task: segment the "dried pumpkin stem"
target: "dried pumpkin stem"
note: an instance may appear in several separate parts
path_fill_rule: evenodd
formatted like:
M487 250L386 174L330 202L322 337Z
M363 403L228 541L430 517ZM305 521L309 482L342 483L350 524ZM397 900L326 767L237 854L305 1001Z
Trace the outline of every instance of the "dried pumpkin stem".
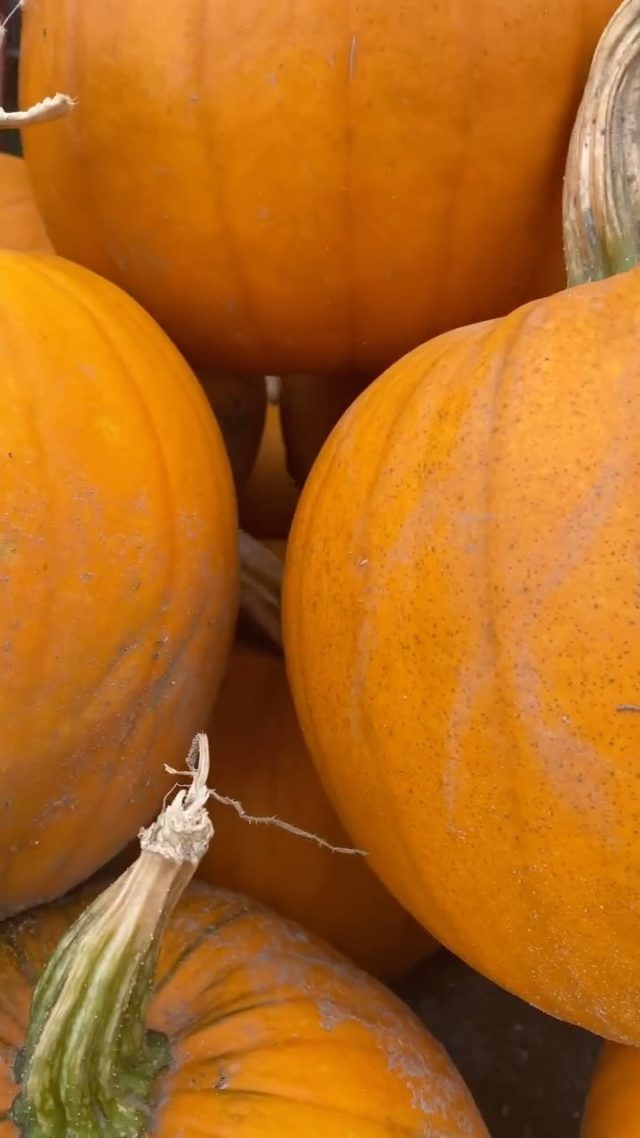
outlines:
M569 286L612 276L629 269L640 261L640 0L624 0L605 29L593 58L591 69L574 127L567 160L563 206L565 256Z
M282 651L283 644L281 622L281 598L284 563L277 555L242 530L239 535L240 575L240 610L254 622L267 636L275 647Z
M336 853L359 854L364 851L332 846L323 839L278 819L249 816L239 802L218 795L208 788L209 750L207 735L197 735L187 758L187 772L167 771L190 778L189 786L180 789L150 828L140 831L141 852L136 862L87 908L62 940L42 974L34 993L26 1042L16 1062L15 1077L21 1088L9 1114L23 1138L139 1138L148 1132L152 1083L171 1060L167 1038L145 1027L146 1010L151 996L162 935L169 917L209 846L214 830L206 807L210 796L234 808L247 822L273 825L317 842Z
M206 736L198 735L188 759L192 785L179 791L152 826L140 833L141 853L136 863L90 905L60 943L34 991L27 1041L15 1069L21 1089L10 1114L24 1138L137 1138L148 1130L147 1102L152 1083L170 1059L166 1038L145 1028L145 1012L151 995L161 936L169 916L207 848L214 829L207 813L209 756Z

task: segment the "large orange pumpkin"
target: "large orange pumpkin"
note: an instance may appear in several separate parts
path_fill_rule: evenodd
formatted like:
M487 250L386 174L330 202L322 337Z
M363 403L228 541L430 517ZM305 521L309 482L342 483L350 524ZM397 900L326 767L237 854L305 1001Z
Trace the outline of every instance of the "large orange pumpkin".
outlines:
M0 153L0 248L28 251L52 251L51 245L33 196L26 164L23 159L6 153Z
M111 0L108 5L88 6L76 0L32 0L25 6L20 95L25 106L56 90L69 93L78 103L68 119L24 133L24 145L38 201L56 249L123 284L162 323L195 364L278 374L309 372L372 375L425 338L465 321L498 315L516 304L561 285L560 198L564 153L595 39L615 7L614 0L520 0L467 0L456 4L406 0L363 0L358 5L335 0L222 0L207 5L193 0Z
M347 412L325 446L303 491L290 538L285 576L284 627L290 681L304 734L337 811L356 844L370 850L372 867L402 903L442 941L474 966L535 1005L613 1039L640 1044L640 905L640 755L638 730L640 485L640 360L640 269L526 306L504 319L452 332L417 349L382 376ZM600 104L586 101L572 156L581 161L588 144L600 145L602 106L618 126L635 113L634 86L619 68L622 13L607 37L613 64ZM592 242L596 199L584 183L584 240ZM595 164L595 178L632 195L636 185ZM576 203L573 163L568 168L568 206ZM631 258L635 229L627 247L612 238L618 256ZM606 130L605 147L626 167Z
M58 895L85 878L129 841L157 806L168 785L162 762L181 750L209 714L233 632L237 588L235 502L229 467L219 431L199 384L169 340L135 302L111 284L80 267L51 256L0 252L0 320L3 350L0 371L0 815L0 916Z
M587 1099L581 1131L581 1138L640 1138L640 1050L615 1044L606 1044L597 1064Z
M211 806L216 838L201 864L200 875L213 884L244 892L323 937L368 971L385 976L398 976L434 947L429 937L385 890L361 856L337 854L277 828L261 825L248 826L228 806ZM214 744L214 781L217 792L239 801L252 816L277 817L343 848L352 845L327 799L304 744L290 696L282 656L239 642L232 651L227 672L209 728Z
M5 925L0 934L0 1137L35 1134L56 1138L326 1138L422 1138L488 1138L472 1099L451 1062L414 1016L398 999L298 926L277 918L246 899L201 885L191 888L168 918L208 838L203 800L187 792L179 812L179 833L161 818L143 837L144 851L134 866L79 915L83 900L67 901ZM145 1015L155 971L156 992Z

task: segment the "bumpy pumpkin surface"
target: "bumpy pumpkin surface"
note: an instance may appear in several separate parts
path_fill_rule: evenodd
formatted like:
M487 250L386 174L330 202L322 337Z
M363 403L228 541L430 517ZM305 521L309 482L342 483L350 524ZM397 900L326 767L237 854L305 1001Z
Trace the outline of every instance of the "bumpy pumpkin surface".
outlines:
M228 807L211 804L215 838L201 865L200 875L210 882L246 893L326 939L369 972L397 977L434 948L431 939L387 892L360 855L338 854L272 826L246 824ZM334 846L351 847L351 840L338 820L326 796L301 735L288 686L282 657L240 642L234 646L209 730L213 745L213 782L218 792L240 801L252 816L277 817L322 838Z
M0 816L0 916L60 894L88 876L130 840L155 811L169 784L162 765L181 753L210 712L234 627L237 582L235 501L229 467L219 431L199 384L173 345L132 299L88 271L54 257L0 252L0 322L3 351L0 369Z
M418 0L297 0L219 0L214 4L191 0L113 0L107 5L88 7L84 0L29 0L25 10L20 96L24 107L54 91L69 92L78 102L69 118L25 133L24 146L40 207L56 249L123 284L167 329L193 363L276 374L299 371L357 373L369 378L427 337L462 323L493 316L562 285L560 202L564 154L593 48L617 0L474 0L436 4Z
M640 1044L640 910L640 751L639 747L640 591L638 578L640 455L637 415L640 410L640 271L635 271L528 305L508 317L444 335L410 354L374 383L347 412L327 442L303 491L289 542L284 585L284 631L290 681L303 732L331 799L356 844L369 850L372 866L399 900L447 945L484 973L532 1003L605 1036Z
M9 154L0 153L0 248L28 251L53 251L34 199L26 164L23 159Z
M179 904L164 935L149 1025L168 1037L172 1064L153 1089L147 1138L337 1138L421 1138L432 1134L444 1138L488 1138L468 1091L448 1057L409 1010L393 995L308 934L238 896L194 885ZM64 932L81 911L77 901L40 910L22 921L7 924L0 935L0 1137L15 1138L19 1132L6 1114L19 1091L11 1073L18 1049L23 1045L34 983ZM99 1132L109 1137L122 1132L106 1122ZM128 1089L124 1070L123 1093Z
M640 1051L634 1048L613 1044L606 1044L598 1061L588 1096L581 1131L581 1138L640 1138Z

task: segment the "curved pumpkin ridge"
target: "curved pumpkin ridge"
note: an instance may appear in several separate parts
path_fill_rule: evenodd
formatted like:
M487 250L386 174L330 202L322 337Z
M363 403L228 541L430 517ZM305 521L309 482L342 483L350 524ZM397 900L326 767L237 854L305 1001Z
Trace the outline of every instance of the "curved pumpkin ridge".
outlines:
M139 438L151 456L145 476L153 478L152 501L156 503L150 535L162 540L163 558L157 558L154 566L153 597L148 594L149 581L145 583L145 594L134 603L138 610L134 631L127 630L128 642L143 652L141 657L117 654L105 660L102 676L91 681L86 679L82 706L77 705L70 721L57 724L61 732L58 745L66 767L80 761L84 765L94 746L83 744L78 754L63 744L65 734L77 739L82 736L81 724L97 719L104 734L94 743L97 754L108 737L114 748L149 754L159 743L160 718L152 713L157 700L174 701L182 687L171 693L172 677L178 673L186 655L202 652L202 640L211 636L207 610L211 611L216 591L197 589L192 560L195 551L190 545L180 554L173 515L178 516L177 504L180 499L169 473L159 435L160 421L152 406L147 406L136 369L131 368L127 353L122 351L117 338L109 334L95 314L85 288L69 284L73 271L84 278L86 272L54 259L30 257L20 261L20 271L29 281L30 303L35 303L39 277L56 286L62 297L69 297L69 312L73 304L96 329L95 343L100 342L114 363L109 369L110 392L116 382L119 393L113 405L124 408L123 392L127 399L127 415L132 415L131 397L135 398L135 415L141 426ZM148 336L154 368L164 359L167 373L172 373L184 407L183 415L190 414L192 423L201 436L196 450L211 476L201 508L219 513L221 546L218 570L222 568L224 558L235 564L234 518L224 516L226 501L233 509L233 498L227 478L227 467L217 426L196 380L191 378L178 354L168 341L150 336L148 318L137 320L137 311L128 299L121 301L118 316L125 340L143 345ZM97 767L94 763L92 773L94 805L115 817L121 805L124 785L128 788L130 801L148 802L144 815L153 810L162 791L157 777L150 778L144 764L131 764L116 776L114 767ZM42 782L45 777L49 783L48 806L39 819L50 827L58 808L64 812L66 831L72 826L68 802L60 800L60 774L54 761L49 772L39 771L39 790L43 794ZM169 604L172 590L178 591L180 577L185 583L184 605L197 598L197 607L186 611L172 633ZM54 667L57 645L48 637L50 664L44 651L32 650L41 672L39 690L46 690L45 673ZM67 854L63 857L57 849L52 854L63 881L68 861L77 862L78 852L72 841L60 846ZM100 862L92 861L93 838L96 834L95 818L82 816L90 827L82 836L89 872ZM214 697L222 661L212 658L207 666L211 674L207 697L210 704ZM119 304L119 294L111 285L93 279L92 286L99 296L108 295L111 306ZM158 646L141 672L144 647L152 628ZM216 582L216 564L207 562L212 549L209 543L206 560L202 561L201 572ZM193 698L202 703L201 680L189 695L180 716ZM231 614L226 614L226 628L221 628L222 639L230 640L232 628ZM170 642L171 657L167 665L163 663L163 641ZM88 771L84 773L82 792L86 804ZM223 454L219 462L203 457L210 452ZM100 858L105 861L119 847L115 845ZM19 279L17 263L12 260L14 279ZM119 702L109 710L108 702L115 696ZM54 523L55 504L46 522ZM226 588L223 575L215 589ZM118 695L120 689L125 693L126 707ZM104 835L98 835L98 846L104 846ZM132 833L119 837L123 845ZM191 447L197 444L194 435L187 445ZM108 612L103 618L103 627L107 629ZM6 309L5 320L11 318L11 309ZM222 537L226 527L228 537L226 545ZM99 779L101 768L104 772L103 784ZM47 594L48 604L57 602ZM107 406L101 393L100 406ZM48 498L42 487L41 500ZM185 441L179 443L187 455ZM190 525L189 519L184 517L182 524ZM191 383L185 383L183 376L189 376ZM198 528L208 523L198 520ZM177 471L184 466L178 459ZM206 555L203 542L201 556Z
M368 389L338 426L305 486L289 543L284 588L285 646L296 707L325 785L356 845L370 849L372 865L399 900L446 944L486 974L546 1010L618 1039L633 1031L634 940L617 910L626 906L620 866L633 878L633 826L640 810L634 795L635 724L616 715L616 705L634 700L629 685L639 666L629 633L636 619L637 514L631 492L640 462L630 424L639 395L633 318L640 274L627 275L528 306L505 320L457 332L414 352ZM616 973L596 999L594 985L615 942ZM601 648L591 659L591 633Z

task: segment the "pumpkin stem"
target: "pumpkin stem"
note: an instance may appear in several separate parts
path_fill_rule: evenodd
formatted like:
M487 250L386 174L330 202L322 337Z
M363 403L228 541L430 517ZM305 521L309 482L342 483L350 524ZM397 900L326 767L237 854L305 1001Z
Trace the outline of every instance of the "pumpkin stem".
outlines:
M594 55L590 73L575 123L568 154L564 189L563 216L566 267L570 286L608 277L629 269L640 261L640 149L638 137L640 126L640 0L624 0L605 29Z
M278 650L282 650L283 645L281 623L281 596L284 564L278 556L244 531L239 532L240 578L240 609L269 639Z
M190 787L180 789L153 825L140 833L141 854L136 862L94 901L64 937L42 975L34 993L26 1043L15 1067L21 1090L12 1107L11 1118L24 1138L137 1138L148 1131L149 1121L147 1103L153 1082L170 1061L166 1037L145 1029L145 1013L151 995L161 936L169 916L207 848L214 830L207 811L209 757L207 736L198 735L188 756Z

